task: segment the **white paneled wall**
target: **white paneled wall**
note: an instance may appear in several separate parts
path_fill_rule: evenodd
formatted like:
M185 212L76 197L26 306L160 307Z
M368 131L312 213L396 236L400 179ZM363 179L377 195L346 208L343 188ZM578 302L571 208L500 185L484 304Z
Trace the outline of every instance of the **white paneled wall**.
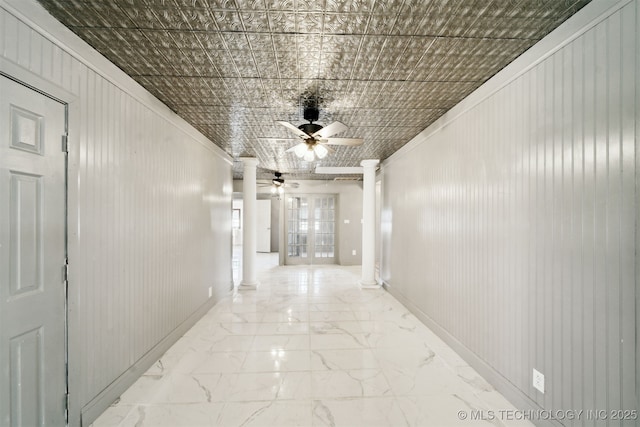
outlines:
M232 286L231 263L231 163L225 154L47 15L36 3L29 1L0 1L0 55L2 71L69 102L69 189L68 193L70 278L69 291L69 358L72 425L78 424L83 413L83 424L87 424L129 384L188 326ZM208 299L210 286L215 298ZM65 39L63 44L52 33Z
M639 83L640 15L638 1L632 1L599 16L594 23L584 22L592 9L613 6L613 1L590 4L546 41L546 53L537 56L535 47L383 164L383 278L390 290L459 350L509 396L523 407L553 409L638 409L637 334L637 243L638 225L637 172L640 87ZM532 388L532 369L544 373L547 385L544 395ZM565 425L595 425L584 416L578 421L564 421ZM607 425L637 425L635 420L609 420Z

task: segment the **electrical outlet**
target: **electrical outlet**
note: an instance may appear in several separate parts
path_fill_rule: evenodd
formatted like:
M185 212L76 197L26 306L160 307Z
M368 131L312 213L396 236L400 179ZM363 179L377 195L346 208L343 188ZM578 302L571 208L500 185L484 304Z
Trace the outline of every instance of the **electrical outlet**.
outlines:
M212 296L212 287L209 287L208 291L208 295L210 299Z
M352 255L355 256L356 256L357 253L356 250L352 250Z
M544 394L545 385L544 382L544 375L535 369L533 369L533 387L539 391Z
M349 224L350 222L350 220L349 219L345 219L344 222L344 224Z

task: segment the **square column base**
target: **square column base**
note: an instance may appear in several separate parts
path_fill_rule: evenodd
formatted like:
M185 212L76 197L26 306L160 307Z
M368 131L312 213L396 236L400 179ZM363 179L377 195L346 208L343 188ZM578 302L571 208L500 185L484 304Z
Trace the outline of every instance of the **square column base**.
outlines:
M376 281L375 280L370 282L368 281L362 281L362 280L357 283L360 285L361 289L379 289L382 287L381 283L380 283Z
M254 282L249 282L241 281L241 282L238 287L238 290L256 290L259 284L260 283L256 281Z

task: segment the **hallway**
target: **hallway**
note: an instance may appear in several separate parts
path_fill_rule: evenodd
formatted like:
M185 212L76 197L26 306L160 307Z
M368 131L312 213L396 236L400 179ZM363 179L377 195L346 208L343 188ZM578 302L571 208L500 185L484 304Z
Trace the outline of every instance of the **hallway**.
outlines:
M257 291L241 292L223 299L182 338L112 406L94 423L93 427L116 426L404 426L526 426L529 422L459 420L459 410L470 418L472 410L497 411L515 409L445 344L384 290L360 290L357 284L360 267L320 266L277 267L277 254L258 254L259 287ZM234 256L234 276L240 264Z

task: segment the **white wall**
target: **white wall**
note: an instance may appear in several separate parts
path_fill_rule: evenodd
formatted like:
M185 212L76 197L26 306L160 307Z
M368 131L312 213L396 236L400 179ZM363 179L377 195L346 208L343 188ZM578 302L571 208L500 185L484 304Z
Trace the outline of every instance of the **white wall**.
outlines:
M232 285L231 262L231 202L232 190L231 161L222 151L51 17L34 0L0 0L0 71L56 96L69 104L68 245L70 268L69 295L69 366L72 425L87 425L152 363ZM213 288L214 298L208 299L209 286Z
M640 30L639 1L607 2L595 0L383 163L383 278L390 290L445 339L521 408L638 410L638 285L638 202L637 173L640 120ZM545 374L545 394L532 388L533 368ZM565 421L565 425L593 425L585 416L577 422ZM635 420L610 425L637 425Z
M290 194L336 194L338 203L337 219L336 223L338 236L338 265L360 265L362 261L361 253L362 245L362 182L354 181L332 181L298 180L299 187L295 189L287 189L285 195ZM281 241L286 242L284 234ZM357 252L353 255L353 250Z
M242 199L233 199L232 204L232 209L240 209L240 229L233 230L233 245L243 245L243 216L242 212L244 203Z
M362 181L356 181L298 180L294 180L299 184L299 188L287 188L281 198L280 209L280 215L284 215L286 194L336 194L338 202L338 216L337 220L338 240L338 257L337 264L342 265L359 265L363 262L361 257L362 241ZM280 241L284 243L278 248L282 251L286 251L286 237L282 228L282 219L278 228L280 232ZM243 185L242 180L234 180L233 185L235 192L241 193ZM260 197L270 193L270 189L258 187ZM352 250L357 250L354 256ZM345 224L345 220L350 221Z

